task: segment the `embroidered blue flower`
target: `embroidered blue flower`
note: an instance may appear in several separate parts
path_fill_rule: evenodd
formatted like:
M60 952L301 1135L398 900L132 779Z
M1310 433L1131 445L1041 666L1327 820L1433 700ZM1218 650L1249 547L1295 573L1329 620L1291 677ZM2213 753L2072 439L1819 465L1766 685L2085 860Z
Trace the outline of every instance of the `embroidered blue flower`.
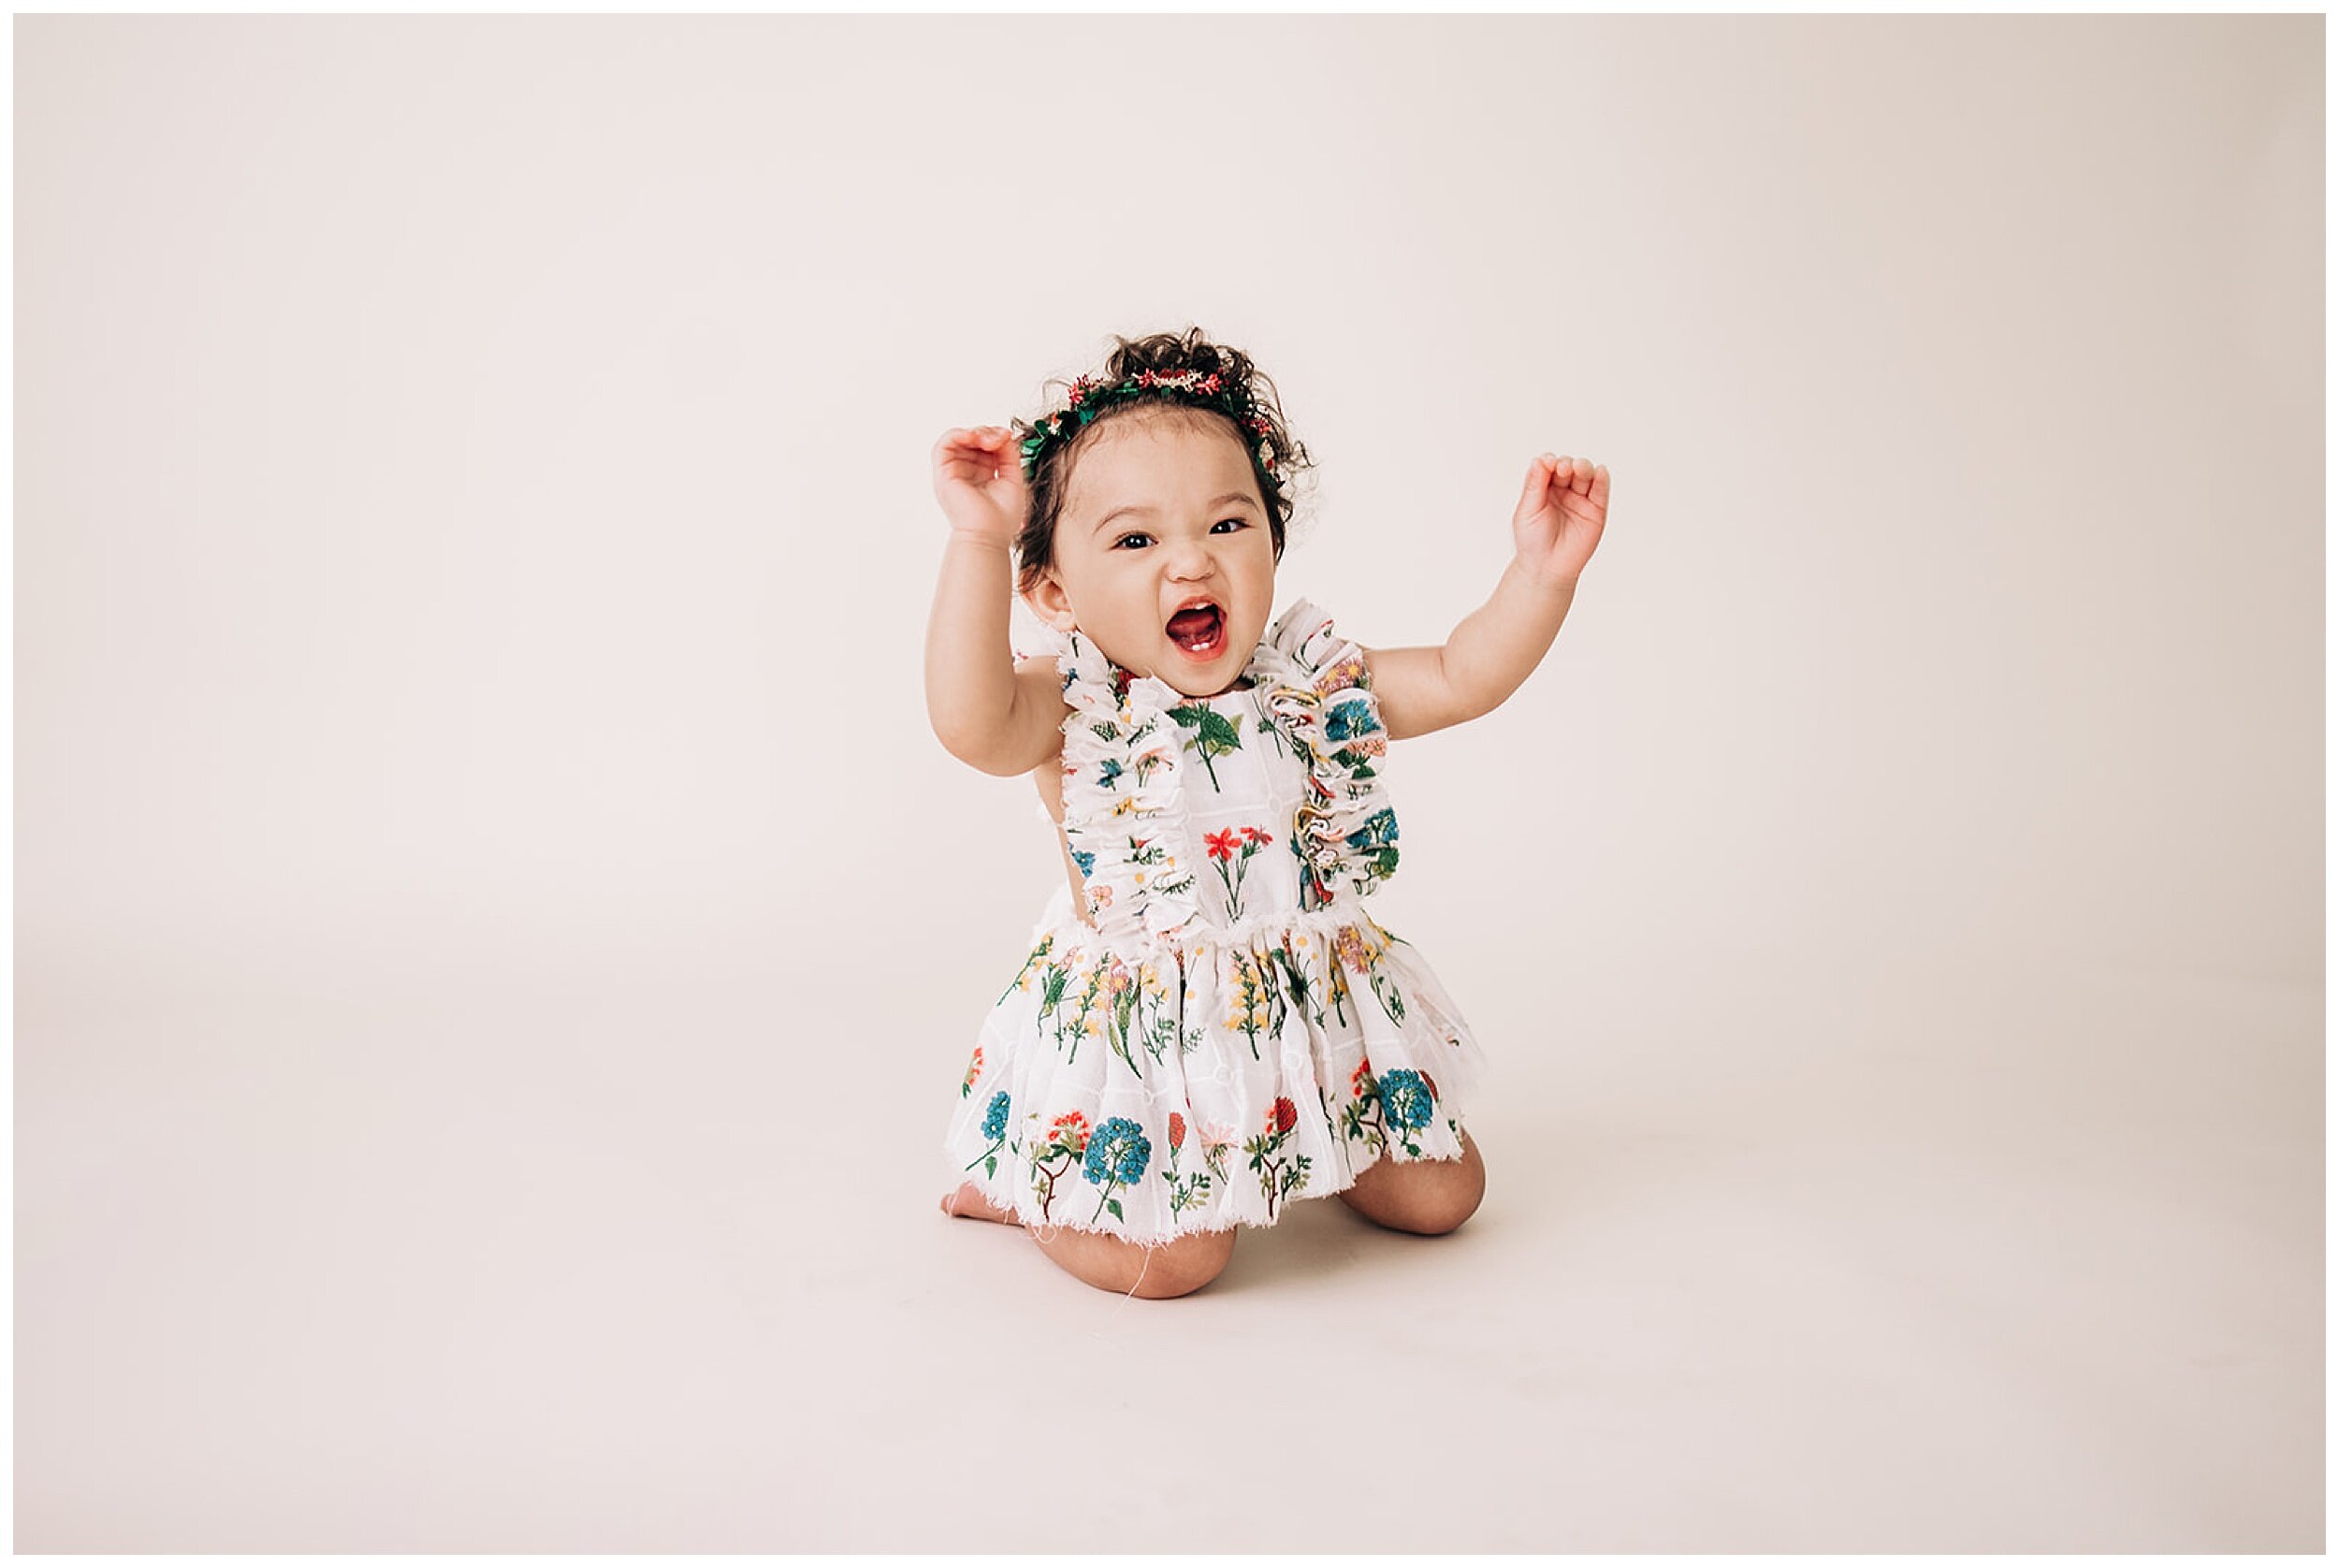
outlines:
M1089 1182L1101 1186L1110 1182L1129 1185L1140 1180L1149 1163L1151 1148L1140 1125L1126 1117L1111 1117L1101 1124L1089 1138L1082 1172Z
M1345 843L1353 849L1368 849L1394 844L1399 838L1398 821L1392 808L1385 807L1368 819L1360 828L1345 836Z
M1083 878L1093 875L1096 860L1095 852L1076 849L1070 852Z
M1098 777L1098 786L1109 789L1113 788L1125 769L1121 760L1108 756L1100 763Z
M1428 1125L1433 1115L1433 1097L1421 1075L1412 1068L1393 1068L1382 1075L1379 1083L1383 1103L1390 1118L1405 1129L1418 1129Z
M1382 731L1383 727L1365 701L1328 703L1324 714L1324 733L1329 741L1342 742Z
M1003 1136L1010 1114L1010 1096L1006 1090L995 1093L989 1104L981 1127L982 1137L995 1141Z

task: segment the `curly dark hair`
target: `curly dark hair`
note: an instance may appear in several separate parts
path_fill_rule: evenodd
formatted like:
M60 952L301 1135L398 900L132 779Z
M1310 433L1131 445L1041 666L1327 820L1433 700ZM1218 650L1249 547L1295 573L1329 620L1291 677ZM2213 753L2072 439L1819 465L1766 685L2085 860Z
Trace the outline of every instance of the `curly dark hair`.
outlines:
M1018 591L1030 592L1053 560L1053 540L1072 471L1081 454L1095 443L1095 429L1140 410L1194 421L1199 427L1223 428L1243 443L1268 513L1274 557L1280 562L1295 504L1293 482L1298 472L1313 465L1305 448L1290 436L1272 383L1242 351L1211 341L1199 327L1189 327L1184 333L1157 333L1134 340L1117 335L1101 379L1055 384L1080 393L1086 385L1119 387L1145 374L1216 373L1222 391L1211 395L1177 385L1140 387L1104 407L1068 441L1051 442L1028 479L1026 517L1015 542ZM1037 421L1012 420L1011 427L1020 440L1032 438L1051 416ZM1248 405L1243 419L1228 411L1228 404Z

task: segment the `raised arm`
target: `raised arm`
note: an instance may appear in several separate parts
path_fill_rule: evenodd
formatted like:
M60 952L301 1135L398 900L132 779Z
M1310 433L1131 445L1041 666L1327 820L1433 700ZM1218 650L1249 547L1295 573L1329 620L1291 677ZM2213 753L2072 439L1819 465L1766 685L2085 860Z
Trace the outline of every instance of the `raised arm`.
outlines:
M1025 497L1018 448L1010 430L988 427L947 431L934 447L934 490L952 525L926 635L925 682L930 721L937 737L951 753L984 772L1006 777L1030 771L1056 753L1066 705L1055 670L1036 662L1020 671L1014 665L1008 633L1013 590L1011 544L1024 517Z
M1481 717L1506 701L1541 661L1571 607L1578 578L1602 535L1610 493L1607 470L1588 460L1544 456L1532 464L1514 520L1515 554L1489 601L1460 622L1443 646L1364 650L1367 667L1390 739L1408 738Z

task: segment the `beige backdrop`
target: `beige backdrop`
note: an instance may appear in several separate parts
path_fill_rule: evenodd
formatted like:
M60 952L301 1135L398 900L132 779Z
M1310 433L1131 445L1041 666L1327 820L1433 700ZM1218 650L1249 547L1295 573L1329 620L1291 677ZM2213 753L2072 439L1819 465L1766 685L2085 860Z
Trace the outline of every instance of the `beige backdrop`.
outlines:
M2322 17L71 17L16 21L16 1539L19 1550L2319 1550L2322 1543ZM1316 501L1280 575L1367 644L1434 642L1493 588L1525 464L1546 448L1612 466L1612 522L1552 656L1506 708L1394 755L1406 860L1378 911L1439 969L1495 1057L1486 1207L1451 1238L1397 1238L1321 1202L1243 1241L1223 1279L1184 1301L1121 1301L1056 1272L1017 1231L941 1217L938 1141L972 1036L1059 873L1028 785L964 769L924 726L920 643L943 535L927 455L944 427L1005 420L1127 334L1193 323L1254 351L1321 466Z

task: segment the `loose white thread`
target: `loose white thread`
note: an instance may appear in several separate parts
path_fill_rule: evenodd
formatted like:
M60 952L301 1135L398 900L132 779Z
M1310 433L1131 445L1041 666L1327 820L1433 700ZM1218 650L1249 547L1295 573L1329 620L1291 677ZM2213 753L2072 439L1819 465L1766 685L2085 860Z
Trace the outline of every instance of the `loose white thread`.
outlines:
M1129 1299L1133 1299L1138 1288L1141 1284L1150 1264L1152 1247L1141 1248L1141 1258L1140 1273L1125 1297L1125 1304Z

